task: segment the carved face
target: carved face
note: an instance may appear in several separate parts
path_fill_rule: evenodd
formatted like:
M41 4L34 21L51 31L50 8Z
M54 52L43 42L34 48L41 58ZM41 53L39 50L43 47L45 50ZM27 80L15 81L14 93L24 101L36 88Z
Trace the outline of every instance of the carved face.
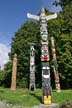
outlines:
M44 61L49 61L49 60L48 47L45 45L43 45L41 49L41 60Z
M42 32L46 32L47 34L47 29L45 25L46 24L43 24L40 29L41 34Z
M49 69L46 68L48 67L42 67L45 69L42 69L42 83L43 87L48 87L50 84L50 73Z
M46 79L50 77L50 71L49 73L48 69L42 69L42 77L46 78ZM45 66L45 68L46 68L46 67Z
M41 35L41 37L43 41L47 41L47 33L45 32L44 31Z
M30 51L30 56L34 56L34 50L35 52L34 46L31 46Z
M34 65L34 57L31 57L30 60L30 65Z

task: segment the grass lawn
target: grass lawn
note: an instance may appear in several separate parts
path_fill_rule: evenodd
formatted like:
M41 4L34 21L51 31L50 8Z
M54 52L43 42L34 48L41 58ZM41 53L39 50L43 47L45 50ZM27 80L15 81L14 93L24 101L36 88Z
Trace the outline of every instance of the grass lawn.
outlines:
M39 105L41 101L41 95L42 97L41 93L41 89L37 89L34 91L28 91L28 89L18 89L15 91L11 91L10 89L6 88L4 88L0 87L0 98L1 102L2 100L12 104L17 104L25 106L30 106L30 107L35 105ZM56 92L54 89L52 92L52 102L55 103L59 103L60 104L66 101L70 101L68 100L72 101L72 90L62 90L61 93L56 93Z

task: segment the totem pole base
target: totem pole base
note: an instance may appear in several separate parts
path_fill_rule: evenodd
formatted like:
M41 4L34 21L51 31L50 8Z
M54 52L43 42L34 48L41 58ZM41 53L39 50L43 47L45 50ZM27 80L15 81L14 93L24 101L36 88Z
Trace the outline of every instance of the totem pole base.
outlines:
M57 93L60 93L62 91L60 90L56 90Z
M58 104L54 103L53 103L49 105L41 104L40 103L40 108L51 108L58 107Z
M12 91L15 91L17 89L15 88L11 88Z
M35 84L33 85L34 84L30 84L29 90L32 91L34 91L36 89Z

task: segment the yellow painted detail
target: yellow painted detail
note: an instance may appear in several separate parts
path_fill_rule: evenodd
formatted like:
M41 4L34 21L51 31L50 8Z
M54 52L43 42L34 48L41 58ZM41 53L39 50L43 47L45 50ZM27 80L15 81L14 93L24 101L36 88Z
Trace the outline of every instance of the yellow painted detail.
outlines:
M51 100L46 99L45 101L44 99L44 104L51 104Z
M48 104L51 104L51 100L48 100Z
M47 96L44 96L44 100L47 99Z
M51 96L46 97L48 96L44 96L44 104L51 104Z
M45 99L51 100L51 96L50 95L48 96L44 96L44 100Z
M44 104L47 105L48 104L47 100L44 100Z
M51 100L51 96L48 96L48 99Z

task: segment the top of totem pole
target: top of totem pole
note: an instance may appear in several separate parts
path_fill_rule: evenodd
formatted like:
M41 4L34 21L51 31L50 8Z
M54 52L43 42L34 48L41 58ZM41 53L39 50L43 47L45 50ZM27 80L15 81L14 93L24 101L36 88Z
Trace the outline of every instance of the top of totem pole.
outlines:
M17 56L16 52L14 55L14 58L18 57Z
M51 35L51 40L54 41L54 37L52 36Z
M17 54L15 53L14 55L13 62L17 62Z
M54 37L52 35L51 40L53 47L54 45Z
M55 13L56 14L46 16L45 13L45 9L43 7L41 10L40 16L31 14L29 13L27 13L27 17L32 19L39 20L37 21L44 19L47 21L53 19L57 18L57 14Z
M41 10L41 13L45 13L45 9L43 7Z
M47 16L45 14L45 9L43 7L41 10L40 17L41 17L45 16L43 17Z

